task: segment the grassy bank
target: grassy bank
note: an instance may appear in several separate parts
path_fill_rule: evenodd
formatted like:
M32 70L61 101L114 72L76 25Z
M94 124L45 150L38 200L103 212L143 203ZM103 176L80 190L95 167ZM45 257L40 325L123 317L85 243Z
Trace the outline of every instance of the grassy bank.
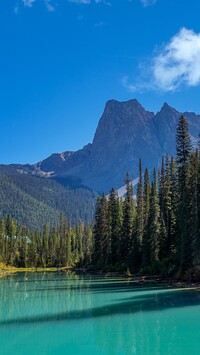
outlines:
M0 278L10 274L12 274L20 272L52 272L65 271L69 270L69 268L63 267L64 268L46 267L47 268L40 267L36 268L32 267L24 268L18 268L0 263Z

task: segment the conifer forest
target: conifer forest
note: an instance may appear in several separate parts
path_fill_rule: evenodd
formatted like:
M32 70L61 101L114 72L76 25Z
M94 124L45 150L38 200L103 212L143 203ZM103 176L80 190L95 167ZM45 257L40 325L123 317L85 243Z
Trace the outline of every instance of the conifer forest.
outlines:
M93 223L89 224L81 222L77 226L72 226L61 213L59 224L54 226L44 225L43 229L31 230L26 226L20 225L9 215L3 217L0 222L0 262L17 267L84 267L90 270L103 271L124 271L136 274L145 274L166 276L193 274L200 276L200 140L197 147L193 150L186 119L181 115L177 126L176 139L176 156L172 157L167 155L162 158L161 168L150 171L141 165L143 161L139 161L139 178L137 186L134 191L128 172L125 179L126 193L123 198L119 198L116 192L113 188L108 196L104 194L97 198L95 215Z

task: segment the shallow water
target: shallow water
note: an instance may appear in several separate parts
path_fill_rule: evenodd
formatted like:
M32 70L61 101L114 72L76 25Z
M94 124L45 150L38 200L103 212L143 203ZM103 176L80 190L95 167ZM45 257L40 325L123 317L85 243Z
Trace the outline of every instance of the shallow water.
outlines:
M200 354L200 292L174 289L166 286L146 285L140 285L134 282L119 278L107 278L99 276L46 273L26 273L10 276L0 280L0 355L59 355L106 354L110 355L119 354L189 354Z

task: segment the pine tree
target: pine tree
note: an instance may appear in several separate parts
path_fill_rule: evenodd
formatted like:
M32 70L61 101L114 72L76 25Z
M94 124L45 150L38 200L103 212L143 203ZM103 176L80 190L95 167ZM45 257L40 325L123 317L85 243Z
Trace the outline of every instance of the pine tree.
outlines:
M49 263L48 264L49 257L48 253L49 249L49 230L47 225L45 224L43 228L42 239L42 263L43 267L47 267Z
M93 259L95 268L100 269L105 268L110 264L111 260L111 243L109 226L108 211L108 202L106 197L104 193L103 192L102 198L98 199L95 216L94 235L94 252Z
M65 234L65 252L63 262L64 266L68 266L69 267L71 265L72 261L71 244L72 235L74 232L74 231L71 226L70 221L68 221L66 225Z
M147 168L145 169L144 178L144 188L143 196L144 216L144 233L142 245L142 266L145 267L149 265L150 257L150 252L149 254L150 247L150 243L148 225L150 209L150 201L151 189L150 178L149 173Z
M163 219L165 215L165 205L166 191L165 186L166 188L165 179L165 164L164 157L162 157L162 163L160 176L159 181L159 196L160 212ZM166 157L166 161L168 161L168 157Z
M197 216L198 221L197 234L197 260L199 265L200 263L200 133L199 133L198 150L198 167L197 184Z
M57 257L56 252L58 239L57 232L55 226L54 226L50 229L49 236L49 257L50 265L53 266L57 266L57 260L56 262ZM37 258L37 253L36 256Z
M160 260L164 259L167 255L168 256L170 255L166 253L167 241L167 235L166 226L163 218L161 216L160 221L160 230L158 240L158 250L159 248L158 259Z
M91 266L93 250L93 241L92 226L90 225L84 225L84 235L83 240L84 258L83 265L87 267L89 267Z
M100 257L100 214L101 202L101 198L98 196L96 204L95 213L94 223L93 232L93 242L94 244L92 258L92 263L94 267L96 267L98 263L98 261Z
M179 120L177 128L176 141L176 157L178 173L178 194L177 217L177 254L180 264L180 268L181 272L185 271L187 268L191 267L192 257L192 250L191 241L189 237L188 229L189 225L188 193L189 173L189 163L191 152L191 142L189 133L188 128L188 124L184 116L182 115Z
M109 229L111 244L111 265L115 265L120 261L119 256L120 242L121 236L122 216L122 211L120 207L120 201L114 189L111 189L108 199L108 211L109 225Z
M198 241L198 187L198 151L191 153L189 168L189 178L188 183L189 181L188 192L188 197L187 204L189 209L188 230L188 237L190 241L191 245L191 263L193 264L197 264L199 260L198 259L198 248L199 250Z
M148 229L150 244L150 248L149 252L150 256L150 261L151 263L159 260L159 246L161 243L160 238L161 234L160 215L159 199L157 187L157 176L155 168L154 171L154 175L151 189L150 208L149 218L148 225Z
M133 231L133 265L135 270L139 270L141 266L142 254L142 248L144 233L144 209L143 188L143 182L142 165L141 158L139 161L139 179L137 187L136 212L136 216L135 227Z
M37 267L38 258L37 249L37 233L35 232L31 232L27 240L28 246L28 263L30 267ZM30 238L30 242L29 240Z
M173 157L171 157L170 166L170 170L171 190L171 197L170 208L169 225L167 231L167 236L169 255L170 253L175 254L176 252L176 244L177 218L177 214L178 194L178 190L177 169L176 162Z
M9 233L9 264L13 265L15 258L16 247L17 237L16 235L17 229L16 223L14 219L12 218L10 222Z
M163 245L163 247L165 251L165 256L163 252L163 258L164 256L168 257L173 250L174 249L175 227L175 216L176 186L176 173L175 164L173 158L172 158L170 162L168 155L166 155L165 163L164 190L164 202L163 200L164 206L163 210L161 213L161 218L163 218L165 226L166 234L166 243L165 248Z
M144 191L143 196L144 214L144 228L145 228L148 222L149 217L150 203L150 197L151 189L150 178L149 174L148 169L145 169L144 180Z
M130 260L132 255L133 249L132 251L133 245L133 225L135 209L135 205L133 195L133 187L129 176L127 173L125 181L126 185L126 194L125 199L123 203L123 217L122 228L121 245L120 249L121 259L122 265L124 262L127 267L131 266L130 265Z
M144 210L143 191L143 180L142 167L142 163L140 158L139 165L139 178L137 190L137 236L140 246L142 245L144 229Z
M5 262L6 258L5 251L6 253L5 248L6 232L6 231L4 218L2 218L0 222L0 261Z

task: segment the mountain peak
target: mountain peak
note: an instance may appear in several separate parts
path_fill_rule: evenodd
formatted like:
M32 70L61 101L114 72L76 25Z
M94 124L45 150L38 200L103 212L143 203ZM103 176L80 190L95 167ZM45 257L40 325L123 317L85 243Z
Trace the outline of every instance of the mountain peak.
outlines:
M137 99L133 99L125 101L120 101L113 99L109 100L108 100L106 104L105 109L109 109L114 108L117 106L131 106L135 108L136 109L141 109L145 110L143 106L139 103Z
M130 133L130 130L133 130L132 134L136 134L141 126L146 124L146 123L154 114L147 111L143 107L136 99L121 102L116 100L109 100L106 104L105 109L99 123L94 137L93 144L95 144L99 137L101 138L108 134L117 135L116 138L118 141L118 135L127 135L126 130Z
M173 113L171 112L177 113L177 110L172 107L166 102L165 101L160 111L160 113Z
M162 109L170 108L170 107L167 102L164 102L164 103L161 109L164 108Z

